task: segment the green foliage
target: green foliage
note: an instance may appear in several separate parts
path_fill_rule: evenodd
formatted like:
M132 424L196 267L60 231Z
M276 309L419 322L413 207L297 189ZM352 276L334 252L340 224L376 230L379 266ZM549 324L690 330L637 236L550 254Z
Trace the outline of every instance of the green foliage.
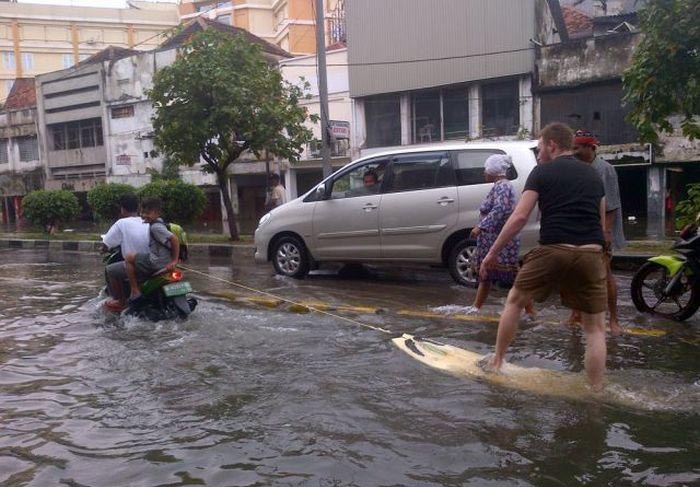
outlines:
M87 195L87 201L95 216L98 222L112 222L120 217L120 205L119 201L122 196L126 194L136 194L136 189L132 186L127 184L113 183L108 183L104 184L99 184L89 191Z
M156 147L167 157L191 166L203 160L202 170L216 175L229 218L229 229L234 240L238 238L228 186L228 167L245 152L251 152L260 159L265 152L293 162L297 161L307 142L311 140L313 133L303 124L309 117L299 101L306 98L302 89L284 82L279 71L265 59L259 46L250 42L241 35L232 35L209 29L194 35L182 49L174 63L158 71L154 77L153 87L148 94L153 103L155 112L153 119Z
M690 139L700 138L700 125L696 117L700 112L700 30L698 18L700 10L700 0L647 0L640 12L642 29L644 37L634 54L632 64L622 77L625 93L624 99L631 109L628 119L637 128L643 141L657 143L659 132L673 133L673 127L668 118L673 115L680 115L682 133Z
M22 199L22 205L24 217L28 219L32 224L42 226L49 231L49 227L56 227L60 222L65 222L74 218L79 214L80 208L78 200L74 194L66 190L37 190L29 193Z
M178 180L158 180L150 183L139 189L138 194L141 199L155 197L159 198L163 203L163 216L164 220L185 224L191 223L202 214L206 205L207 201L206 195L202 189L194 185Z
M675 208L675 225L676 229L680 229L689 223L696 223L698 215L700 215L700 183L696 183L687 185L687 191L688 195L687 199L678 202Z

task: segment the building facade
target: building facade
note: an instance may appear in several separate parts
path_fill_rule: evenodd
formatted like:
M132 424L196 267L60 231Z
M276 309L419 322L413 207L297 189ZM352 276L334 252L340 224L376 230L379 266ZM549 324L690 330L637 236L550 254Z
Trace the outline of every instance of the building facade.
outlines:
M197 16L201 16L244 29L270 42L295 55L316 53L314 0L181 0L180 5L180 15L184 21ZM326 38L326 46L345 40L344 15L344 0L323 0Z
M32 77L40 74L68 68L110 46L147 50L156 47L164 40L163 33L179 24L177 6L173 4L131 1L132 7L124 9L33 4L29 3L0 2L0 50L2 54L0 65L0 99L5 100L15 78Z
M509 1L445 0L439 10L432 3L419 0L384 1L356 0L347 4L347 24L350 94L354 101L353 145L357 155L384 147L449 140L461 140L486 137L528 138L533 131L534 111L531 83L535 48L530 41L535 35L535 0Z

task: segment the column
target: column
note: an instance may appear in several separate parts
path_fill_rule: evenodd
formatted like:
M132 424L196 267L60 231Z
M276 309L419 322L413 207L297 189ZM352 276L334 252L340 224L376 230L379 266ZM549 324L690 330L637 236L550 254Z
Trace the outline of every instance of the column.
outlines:
M666 173L665 166L652 164L648 169L647 174L647 212L646 235L649 238L659 240L663 239L665 235L665 199Z
M469 138L473 139L477 139L481 137L481 110L480 89L479 85L475 84L469 86L468 93L469 134Z

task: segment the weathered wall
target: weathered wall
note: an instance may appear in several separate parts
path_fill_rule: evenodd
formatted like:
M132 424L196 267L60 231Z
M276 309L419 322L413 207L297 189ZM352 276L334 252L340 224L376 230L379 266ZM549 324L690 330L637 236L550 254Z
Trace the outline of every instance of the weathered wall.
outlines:
M542 47L536 61L537 69L537 88L541 90L574 86L595 82L619 79L626 68L630 65L634 51L641 40L641 35L634 33L628 33L575 40L565 43L555 44Z

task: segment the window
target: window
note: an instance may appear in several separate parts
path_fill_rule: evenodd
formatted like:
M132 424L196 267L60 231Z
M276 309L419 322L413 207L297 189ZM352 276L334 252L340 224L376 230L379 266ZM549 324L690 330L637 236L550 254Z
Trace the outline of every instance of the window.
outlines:
M14 52L8 51L4 51L3 54L3 65L6 69L10 69L12 70L16 69L16 65L15 56Z
M449 140L453 139L465 140L468 135L469 120L468 101L468 91L466 87L447 89L443 91L444 139Z
M401 145L400 100L398 95L389 95L387 96L370 97L365 99L365 110L366 132L367 135L366 144L367 148L386 146Z
M36 137L21 137L17 139L17 143L19 150L19 155L20 161L25 162L40 160L39 159L38 142Z
M413 142L417 143L441 141L441 110L440 106L441 102L439 91L417 93L412 95L412 112Z
M367 162L348 171L338 177L333 181L331 197L337 199L372 195L380 192L385 172L389 161L385 158L378 158Z
M64 53L62 56L64 70L65 69L72 67L75 63L73 54L68 54Z
M124 106L115 107L111 108L111 118L113 119L134 117L134 105L126 105Z
M484 133L481 135L487 137L492 136L513 135L517 133L520 124L519 117L519 89L517 80L487 84L481 86L482 110L482 123L484 127Z
M407 154L396 157L392 162L391 181L389 191L397 192L418 190L450 186L455 184L454 170L448 152L428 152L424 153Z
M8 139L0 139L0 164L8 164L9 162L8 149Z
M79 121L49 125L50 145L53 150L57 150L76 149L88 147L102 146L103 142L102 123L101 118L95 118Z
M484 175L484 163L489 156L496 154L502 154L502 152L489 150L474 150L457 151L455 159L457 184L461 186L467 185L484 184L486 183ZM512 180L517 177L517 173L514 167L511 167L507 174L508 179Z
M22 65L24 70L32 70L34 67L34 62L33 53L22 53Z

